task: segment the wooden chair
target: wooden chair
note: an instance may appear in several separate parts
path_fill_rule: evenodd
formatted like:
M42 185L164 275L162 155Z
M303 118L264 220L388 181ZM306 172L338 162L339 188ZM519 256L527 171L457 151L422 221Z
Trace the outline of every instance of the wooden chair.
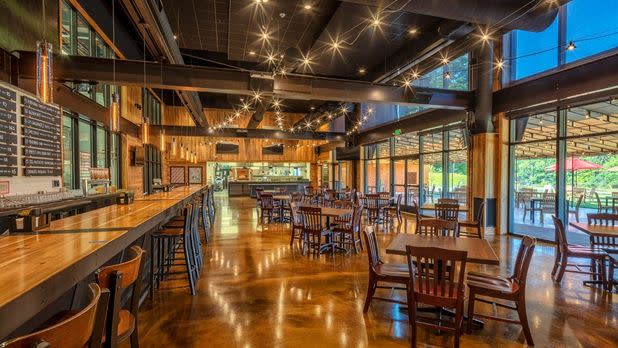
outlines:
M459 237L459 225L457 221L453 221L440 219L435 219L421 219L417 222L417 226L416 233L418 234L434 236L444 236Z
M380 198L378 194L367 194L365 198L365 205L367 213L367 219L369 224L379 223L381 220L381 210L379 204L379 198Z
M437 201L438 204L455 204L459 205L459 201L458 199L450 198L439 198Z
M363 209L362 202L360 206L353 207L353 212L350 221L346 223L341 223L333 228L333 241L342 245L342 246L351 245L354 249L355 253L359 253L358 245L360 245L360 249L362 250L362 243L360 233L361 225L361 221ZM345 201L349 204L351 202Z
M323 195L322 200L322 204L329 207L332 206L333 203L336 199L336 195L335 191L330 189L325 189Z
M397 195L397 200L395 205L394 206L390 205L383 208L383 212L385 221L389 224L393 223L395 217L396 217L399 224L403 223L402 222L401 211L401 205L402 195L400 194L401 195Z
M574 209L570 209L568 210L568 214L572 214L574 215L577 222L579 222L579 213L580 207L583 201L584 197L584 196L582 193L578 198L576 205Z
M597 203L597 212L600 213L608 212L612 211L612 206L602 204L602 202L597 192L593 192L594 196Z
M261 208L261 194L263 193L264 189L262 188L257 188L255 189L256 197L256 207L257 209Z
M618 236L608 236L590 235L590 243L592 247L610 252L614 252L618 251ZM618 214L600 213L587 214L588 224L592 225L609 226L618 226ZM612 288L614 281L614 270L616 266L609 258L608 260L609 264L606 288L608 291Z
M555 215L551 215L555 226L556 239L558 244L557 247L555 261L551 275L555 277L556 282L561 282L565 272L584 274L588 274L594 277L599 277L605 285L605 261L606 253L602 250L580 245L569 244L567 238L563 223ZM574 264L568 263L569 257L587 259L591 261L591 265ZM590 271L583 271L582 268L590 268ZM599 266L599 272L596 271L596 266ZM567 267L572 267L576 269L567 269Z
M380 251L373 226L367 226L363 233L367 250L369 265L369 275L368 288L364 305L363 312L367 313L373 299L394 303L405 304L405 302L387 298L375 297L375 292L377 288L395 290L403 290L407 291L407 287L409 282L409 274L407 265L398 263L386 263L380 259ZM394 283L401 286L398 287L379 285L380 282L389 283Z
M204 191L201 196L201 205L200 214L202 218L201 219L202 224L204 233L205 243L208 243L209 241L210 221L208 217L209 216L208 211L208 192Z
M435 206L435 210L436 218L451 221L458 221L459 215L459 208L460 208L459 204L447 203L436 203Z
M304 249L303 242L304 242L303 229L302 217L299 211L299 203L294 201L290 203L291 211L291 233L290 246L292 246L295 239L298 239L302 251Z
M483 222L485 203L483 200L479 205L478 209L476 213L475 219L471 221L460 221L459 223L460 231L460 235L477 237L483 239L484 237L483 226ZM465 227L467 229L472 229L476 231L476 234L471 234L468 230L464 231L460 229Z
M133 246L130 250L129 260L122 263L103 267L96 272L96 279L99 286L109 289L110 293L110 302L108 308L103 343L104 347L114 347L130 338L131 346L133 348L139 347L138 324L138 313L141 294L142 274L143 274L142 259L144 250L137 246ZM130 303L128 309L123 309L121 301L124 290L131 287Z
M274 217L279 211L275 206L272 193L261 193L261 209L260 222L264 224L264 220L265 216L268 220L268 223L271 223Z
M98 284L93 283L89 285L89 302L83 309L71 316L51 326L36 332L32 333L3 342L0 342L0 347L13 348L42 348L47 347L80 348L86 347L95 348L100 348L103 335L103 329L107 307L109 299L109 290L105 289L102 291Z
M534 191L527 191L521 193L521 199L523 206L523 213L522 222L525 222L525 219L528 212L530 212L530 216L532 220L534 215L537 211L541 213L541 207L538 207L534 205L534 201L533 200L535 195Z
M556 194L554 193L547 192L543 194L543 196L540 209L540 220L541 224L544 224L544 215L547 214L555 214L556 210Z
M464 278L466 265L467 251L459 251L430 247L418 247L407 245L406 250L409 271L408 302L409 321L411 326L411 346L416 348L416 326L419 325L442 331L454 332L455 347L459 347L459 338L463 330L464 292ZM455 320L452 326L444 326L439 318L436 323L418 319L430 319L417 317L417 307L418 303L435 306L439 308L451 308L455 310Z
M303 235L305 238L304 244L315 254L319 257L323 246L327 247L332 246L334 253L334 245L332 242L332 232L322 226L322 221L321 208L317 207L308 207L300 206L300 213L302 217L303 229ZM322 243L324 238L326 239L326 243ZM304 255L304 248L303 253Z
M510 323L521 324L527 344L530 346L534 345L527 317L525 294L527 274L536 243L536 239L528 236L524 236L520 245L512 275L508 277L497 276L476 272L469 272L467 278L467 283L469 290L468 318L467 331L471 334L473 316ZM518 312L519 320L515 320L494 316L478 314L474 314L474 307L475 301L483 302L509 309ZM486 299L488 297L494 299L498 299L515 302L515 306L511 306L501 303ZM477 298L477 296L483 296L483 298Z

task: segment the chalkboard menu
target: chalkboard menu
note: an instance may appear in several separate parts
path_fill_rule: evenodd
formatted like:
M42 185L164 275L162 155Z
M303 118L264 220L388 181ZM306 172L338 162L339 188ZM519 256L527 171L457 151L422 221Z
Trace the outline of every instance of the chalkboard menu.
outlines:
M0 86L0 176L15 176L18 174L17 165L17 118L16 114L17 106L17 93L11 89Z
M59 107L53 105L42 103L36 98L24 92L14 89L9 85L0 82L0 176L58 176L62 175L61 148L61 129L62 125L61 111Z

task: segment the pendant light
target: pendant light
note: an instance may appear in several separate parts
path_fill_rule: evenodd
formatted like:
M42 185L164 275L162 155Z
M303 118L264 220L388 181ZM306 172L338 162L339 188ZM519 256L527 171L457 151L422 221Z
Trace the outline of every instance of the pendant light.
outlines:
M144 117L143 119L142 128L142 141L144 145L147 145L149 142L149 121L148 117Z
M173 157L177 156L178 148L177 144L176 137L174 137L172 138L171 147L171 153Z
M116 72L115 65L116 57L114 52L113 62L113 83L114 91L111 96L110 115L109 126L111 132L119 132L120 114L120 97L116 89ZM112 43L115 48L115 4L116 0L112 0Z
M43 33L42 31L43 41L36 41L36 59L37 57L36 65L36 93L38 98L44 103L49 103L53 102L53 86L52 55L53 57L52 45L45 40L46 30L46 17L45 0L42 0L42 19Z
M165 139L165 131L163 128L160 132L160 150L161 152L165 152L166 148Z

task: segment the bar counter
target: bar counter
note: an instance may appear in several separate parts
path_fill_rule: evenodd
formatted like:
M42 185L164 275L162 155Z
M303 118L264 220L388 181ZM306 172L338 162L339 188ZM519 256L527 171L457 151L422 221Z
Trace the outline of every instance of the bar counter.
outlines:
M128 205L113 205L51 222L49 227L36 233L13 234L0 237L0 283L2 287L0 294L0 340L6 337L115 256L119 254L138 239L162 223L166 222L197 194L201 193L205 186L186 186L177 188L170 192L162 192L141 198Z
M279 181L275 182L255 181L230 181L228 184L228 196L248 196L255 197L255 189L259 187L268 190L276 190L283 187L288 192L303 192L305 186L311 186L311 182L308 180L303 180L299 181Z

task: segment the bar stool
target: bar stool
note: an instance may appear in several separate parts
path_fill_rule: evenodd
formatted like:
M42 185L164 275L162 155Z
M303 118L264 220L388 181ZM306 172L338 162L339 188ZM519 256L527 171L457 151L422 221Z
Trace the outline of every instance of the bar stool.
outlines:
M103 337L103 347L114 347L130 338L131 348L139 348L137 323L139 304L141 295L143 267L141 260L145 251L138 246L133 246L130 250L130 257L128 261L118 264L103 267L96 272L96 276L97 282L101 287L109 289L111 300L107 309L107 316L105 326L105 333ZM131 292L129 308L123 310L121 301L124 290L131 287Z
M103 290L95 283L89 284L89 302L82 310L68 318L56 324L42 330L23 336L0 343L0 347L18 348L27 347L53 347L76 348L88 347L93 348L100 348L103 335L103 327L105 320L105 315L109 298L109 292L107 289Z
M164 276L183 273L184 272L172 272L171 269L174 265L174 261L180 260L184 260L184 264L176 264L176 266L185 266L185 270L188 278L192 296L196 294L195 284L199 275L196 256L198 251L196 247L194 237L196 229L192 227L192 222L198 222L194 215L197 210L191 204L187 204L183 210L184 222L182 228L172 227L164 228L151 234L151 254L153 255L151 264L150 295L152 298L154 292L154 288L159 285ZM182 246L183 257L176 258L177 250ZM158 253L155 259L155 249Z

